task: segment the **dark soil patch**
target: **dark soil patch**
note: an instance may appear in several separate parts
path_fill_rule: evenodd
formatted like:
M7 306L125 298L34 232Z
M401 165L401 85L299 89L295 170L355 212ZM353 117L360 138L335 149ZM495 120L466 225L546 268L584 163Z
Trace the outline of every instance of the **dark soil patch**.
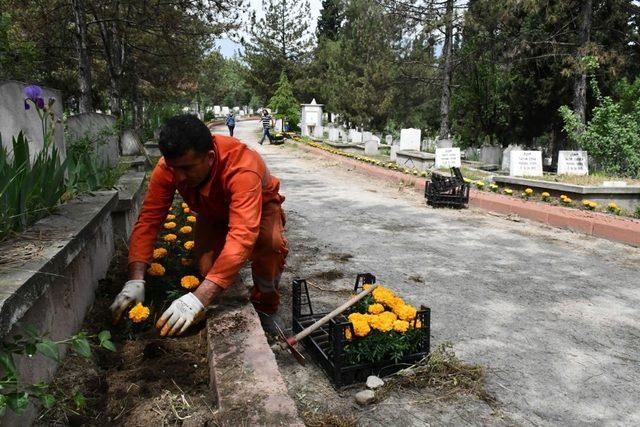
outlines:
M37 425L176 425L188 421L197 425L203 425L214 419L216 403L208 385L209 374L206 331L201 328L186 337L175 339L160 338L154 328L138 333L132 341L130 334L110 324L108 307L126 279L126 257L120 253L112 262L109 277L101 282L96 295L96 300L81 329L90 333L95 333L110 328L117 348L115 353L104 350L96 350L92 359L85 359L75 355L70 355L64 359L52 383L52 389L60 396L72 396L79 391L86 397L86 407L78 410L70 399L52 409L41 413Z
M313 274L311 277L325 281L331 281L342 278L344 277L344 273L341 271L336 269L332 269L330 270L324 271Z

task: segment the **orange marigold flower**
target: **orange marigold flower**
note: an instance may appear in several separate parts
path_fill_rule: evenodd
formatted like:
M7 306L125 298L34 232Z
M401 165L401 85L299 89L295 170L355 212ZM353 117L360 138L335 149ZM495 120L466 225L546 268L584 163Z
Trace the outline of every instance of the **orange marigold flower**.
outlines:
M168 253L168 251L164 248L155 248L153 252L153 259L160 259L165 257Z
M174 229L176 227L176 223L174 222L168 222L164 224L164 228L167 229Z
M167 221L171 221L175 219L177 217L173 214L168 214L166 218Z
M183 202L181 205L182 208L185 209L183 208L188 208L188 204Z
M187 222L194 223L196 222L196 217L192 215L191 215L186 218Z
M183 209L183 212L186 213L190 213L190 208L187 207Z
M128 317L135 323L139 323L145 321L149 316L150 312L149 308L142 305L142 303L137 303L129 312Z
M174 234L166 234L163 238L164 240L168 242L172 242L176 240L177 238L178 237Z
M383 312L384 311L384 307L382 304L377 303L370 305L368 308L368 312L375 315L375 314L379 314Z
M152 263L148 269L147 268L147 272L149 275L158 277L159 276L163 276L165 273L165 269L161 264L157 263Z
M183 234L187 234L192 232L192 227L190 226L182 226L179 231Z
M200 282L200 281L197 277L191 275L182 277L181 282L181 286L186 289L193 289L199 286Z
M184 243L184 248L188 250L194 249L193 248L195 244L194 241L188 241Z
M399 333L403 333L407 331L409 327L409 322L407 321L401 320L397 320L393 322L393 330Z

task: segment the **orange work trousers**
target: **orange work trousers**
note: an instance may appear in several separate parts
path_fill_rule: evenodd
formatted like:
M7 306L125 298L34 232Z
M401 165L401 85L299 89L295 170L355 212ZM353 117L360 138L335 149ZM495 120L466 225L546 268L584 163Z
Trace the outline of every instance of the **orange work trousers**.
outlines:
M285 216L280 203L276 201L263 205L259 234L250 257L252 272L253 286L251 292L251 301L256 309L267 314L273 314L277 312L280 303L279 284L288 252L287 241L284 236ZM228 230L228 226L222 226L207 224L206 218L199 216L194 229L194 252L200 273L205 276L211 268L224 246Z

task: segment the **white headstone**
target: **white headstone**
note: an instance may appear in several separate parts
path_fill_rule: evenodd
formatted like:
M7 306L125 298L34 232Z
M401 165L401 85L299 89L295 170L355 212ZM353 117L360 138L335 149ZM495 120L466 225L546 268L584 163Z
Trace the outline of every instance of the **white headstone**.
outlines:
M459 146L454 148L436 148L435 168L440 168L461 167L461 159L460 150Z
M578 175L588 175L588 153L585 151L559 151L558 158L558 163L557 174Z
M390 149L390 160L394 162L397 160L397 151L399 150L399 146L397 145L392 145Z
M378 153L378 142L372 139L369 140L364 142L365 148L365 155L377 155Z
M137 136L134 131L130 130L125 130L121 136L120 144L123 157L124 156L129 156L141 154L140 149L140 144Z
M226 116L230 111L229 107L225 106L224 105L221 109L221 114Z
M340 136L340 130L336 128L329 128L329 133L328 135L329 141L333 142L337 142L339 140Z
M510 176L543 176L542 159L542 151L528 151L512 150L510 153Z
M514 145L510 144L503 152L502 160L501 169L502 170L506 171L510 169L510 152L514 150L522 150L522 148L518 145Z
M409 129L402 129L400 137L400 150L414 150L419 151L421 146L421 129L407 128Z
M373 140L373 134L370 132L362 132L362 142L365 143L369 141Z
M215 105L213 108L214 114L219 115L221 114L221 110L222 111L220 106L219 105Z
M233 111L238 112L240 111L240 107L236 107L238 106L234 107L233 106Z
M350 136L351 140L352 143L357 144L361 144L362 142L362 133L354 129Z
M375 135L373 135L371 139L372 140L378 143L378 146L381 142L381 138L379 136Z
M276 119L274 128L275 132L282 132L283 128L283 120L281 119Z
M386 135L385 137L385 141L387 145L391 146L393 143L393 136L391 135Z

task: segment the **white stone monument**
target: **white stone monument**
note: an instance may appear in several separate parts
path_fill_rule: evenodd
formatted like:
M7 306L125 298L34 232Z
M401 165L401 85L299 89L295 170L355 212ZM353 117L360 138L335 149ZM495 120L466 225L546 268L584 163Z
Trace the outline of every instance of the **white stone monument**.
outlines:
M390 159L393 163L394 162L397 160L397 152L399 148L399 146L397 145L392 145L390 149Z
M453 147L451 148L436 148L435 153L436 158L435 161L435 168L440 168L461 167L461 155L459 147Z
M350 136L350 139L353 144L361 144L362 142L362 133L354 129Z
M221 109L221 114L225 116L228 114L229 114L230 110L229 107L225 106L224 105Z
M409 128L407 129L403 129L401 130L399 150L413 150L420 151L421 145L421 129Z
M514 145L510 144L503 152L502 160L501 169L502 170L506 171L510 169L510 152L515 150L520 152L523 148L518 145Z
M512 150L510 153L510 176L543 176L542 157L542 151L530 151Z
M220 106L218 105L216 105L213 107L214 115L221 115L222 111Z
M322 119L323 113L323 104L317 104L315 97L310 104L301 104L302 109L301 118L301 134L304 136L322 137L323 133Z
M283 120L281 119L276 119L275 122L274 128L275 132L282 132L283 130Z
M377 155L378 153L378 142L373 139L370 139L364 142L365 150L365 155Z
M588 153L585 151L564 151L560 150L558 156L558 163L557 174L578 175L588 175Z
M337 142L339 140L340 136L340 130L332 127L333 128L329 128L329 132L328 135L329 141L333 142Z
M387 135L386 134L385 139L386 144L390 146L393 145L393 136L391 135Z

